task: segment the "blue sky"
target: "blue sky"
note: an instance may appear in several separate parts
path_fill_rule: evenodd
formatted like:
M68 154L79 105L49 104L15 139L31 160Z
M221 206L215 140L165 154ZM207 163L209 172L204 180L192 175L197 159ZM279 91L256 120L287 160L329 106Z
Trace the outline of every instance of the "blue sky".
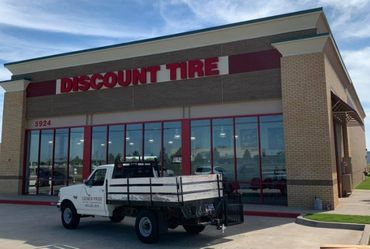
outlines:
M370 128L370 16L370 0L299 0L272 0L266 1L244 0L219 0L213 1L191 0L127 0L123 1L113 0L106 1L94 0L66 0L62 1L50 0L0 0L0 64L37 57L119 43L214 26L264 17L318 7L323 7L350 75L367 114L366 129ZM10 74L4 67L0 65L0 81L10 79ZM0 103L3 103L3 91L0 89ZM367 135L367 144L370 144L370 131ZM0 105L0 114L2 115L2 105Z

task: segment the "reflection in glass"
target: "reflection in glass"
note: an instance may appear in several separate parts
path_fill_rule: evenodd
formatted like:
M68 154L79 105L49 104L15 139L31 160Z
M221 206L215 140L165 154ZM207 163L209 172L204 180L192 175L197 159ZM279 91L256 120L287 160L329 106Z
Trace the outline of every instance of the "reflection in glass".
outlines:
M141 160L142 158L142 124L128 124L126 127L126 161L132 161Z
M41 142L40 153L40 160L38 174L38 188L39 186L38 192L39 194L43 194L50 195L51 193L52 170L53 148L53 142L54 144L53 137L54 133L53 130L42 130L41 133L41 139L40 144Z
M71 128L70 131L70 152L69 156L70 160L69 165L69 175L68 182L69 180L69 185L73 184L82 183L83 179L82 173L83 171L83 161L84 129L82 128Z
M182 160L181 143L181 122L165 122L163 129L163 154L164 168L167 169L167 173L169 176L174 175L182 175L182 168L181 164Z
M233 132L234 134L233 127L233 119L230 118L226 119L214 119L212 123L213 137L213 168L214 173L220 173L224 175L224 180L230 182L234 182L235 178L234 169L234 147Z
M33 131L29 131L27 141L28 141L27 152L27 158L26 173L25 180L26 178L25 187L25 193L32 194L36 194L36 186L38 166L39 144L39 133L38 129Z
M191 122L191 138L190 136L191 142L191 174L207 174L211 173L211 168L210 149L211 151L210 142L210 120L195 120Z
M144 127L145 127L144 132L144 160L152 160L156 159L160 162L161 144L161 123L146 123Z
M264 198L264 203L286 204L286 181L285 158L284 136L282 119L282 115L276 115L274 116L265 116L260 118L262 165L263 192Z
M235 118L235 132L236 148L237 170L237 178L239 186L239 191L242 195L243 200L249 203L260 203L260 183L259 161L258 140L258 126L256 117L242 117L240 118Z
M57 195L61 187L67 184L67 175L68 175L67 171L68 149L68 129L56 129L55 134L54 166L53 179L53 195Z
M117 160L122 160L123 155L124 151L124 125L111 125L113 126L109 126L109 130L108 151L108 163L113 163Z
M92 171L97 167L106 163L107 159L106 157L107 147L106 143L107 133L107 127L105 126L97 126L92 128L92 141L91 162L91 171Z

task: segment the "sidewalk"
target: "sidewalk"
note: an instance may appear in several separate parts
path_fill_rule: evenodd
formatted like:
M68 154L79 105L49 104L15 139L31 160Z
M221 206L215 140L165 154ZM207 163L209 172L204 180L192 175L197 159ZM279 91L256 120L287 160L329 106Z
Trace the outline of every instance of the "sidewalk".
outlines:
M326 212L327 213L339 214L356 215L361 215L370 216L370 190L360 190L354 189L352 193L349 197L344 198L340 198L338 207L334 210Z

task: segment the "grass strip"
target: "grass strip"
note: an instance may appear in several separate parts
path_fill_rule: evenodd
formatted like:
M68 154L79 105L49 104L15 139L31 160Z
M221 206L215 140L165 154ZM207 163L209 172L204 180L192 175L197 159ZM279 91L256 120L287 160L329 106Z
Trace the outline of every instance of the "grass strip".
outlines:
M366 179L357 186L356 189L369 190L370 190L370 177L366 177Z
M348 223L368 224L370 224L370 216L354 215L333 214L332 214L320 213L318 213L314 214L308 214L303 217L312 220L328 222Z

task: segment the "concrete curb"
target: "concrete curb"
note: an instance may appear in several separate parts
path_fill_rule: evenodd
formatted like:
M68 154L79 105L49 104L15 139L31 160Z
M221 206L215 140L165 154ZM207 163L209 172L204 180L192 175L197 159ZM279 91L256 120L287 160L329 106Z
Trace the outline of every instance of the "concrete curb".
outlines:
M366 225L362 234L361 239L359 244L362 245L368 245L368 244L370 241L370 225Z
M344 229L353 230L364 231L366 226L367 225L362 224L348 223L326 222L311 220L307 219L300 215L300 216L297 217L295 222L298 224L315 227L324 228Z

